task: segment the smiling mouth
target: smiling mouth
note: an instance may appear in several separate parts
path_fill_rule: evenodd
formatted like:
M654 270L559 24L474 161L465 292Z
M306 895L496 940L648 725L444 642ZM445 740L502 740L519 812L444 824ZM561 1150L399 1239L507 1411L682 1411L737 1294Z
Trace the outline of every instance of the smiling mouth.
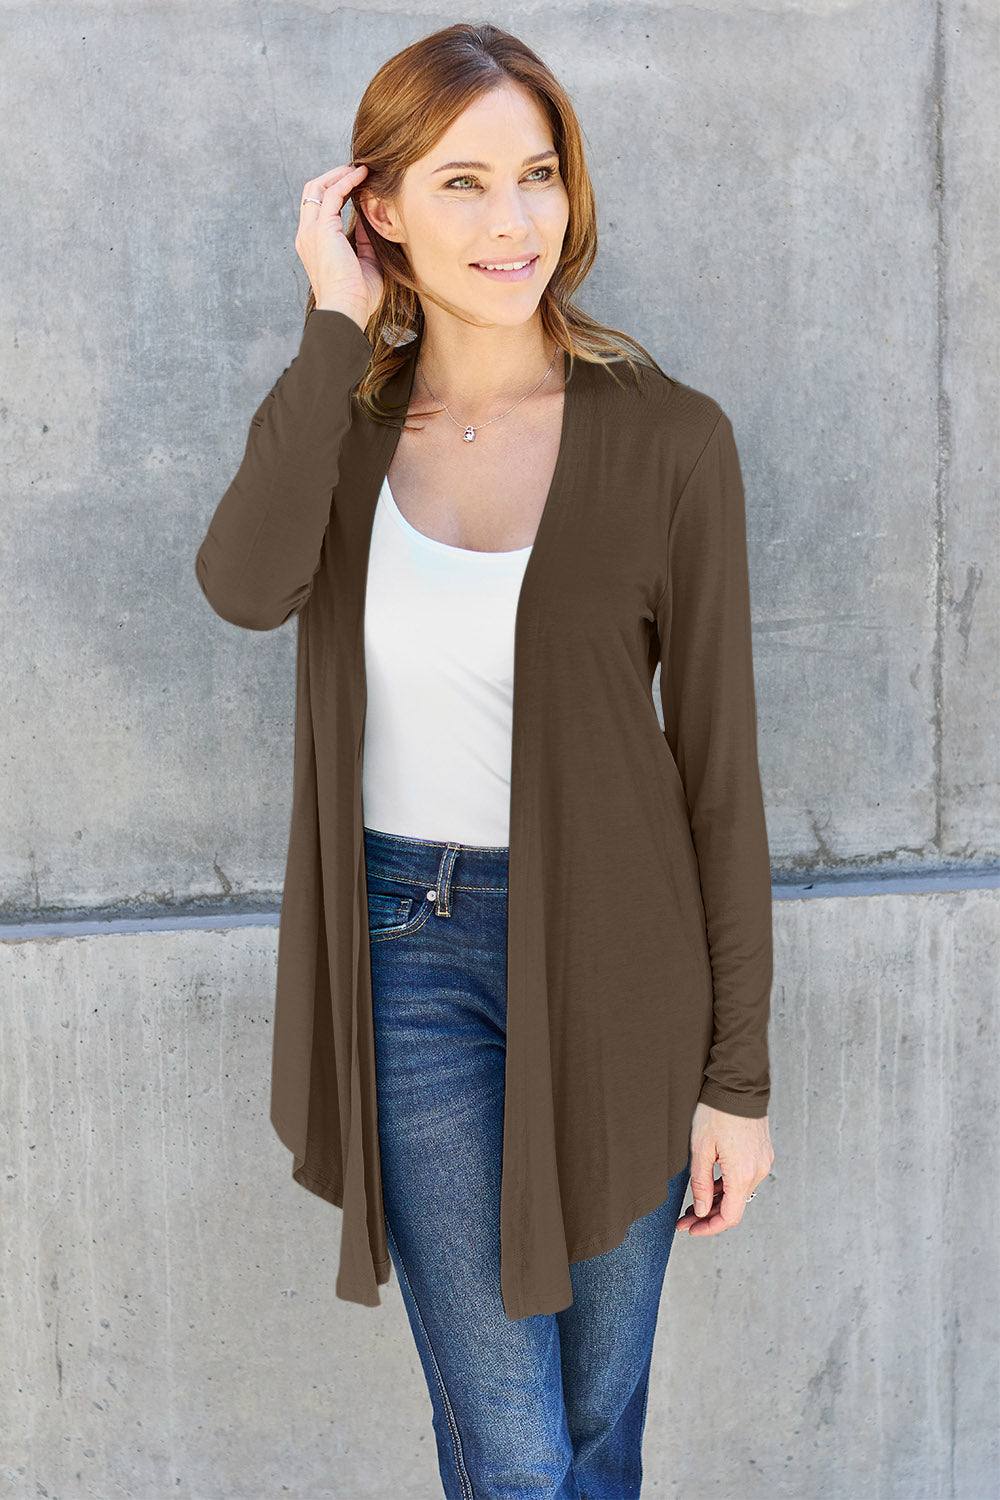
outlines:
M530 257L521 259L511 263L500 263L499 267L493 266L489 263L474 262L470 264L475 268L481 269L520 270L526 269L539 258L537 254Z

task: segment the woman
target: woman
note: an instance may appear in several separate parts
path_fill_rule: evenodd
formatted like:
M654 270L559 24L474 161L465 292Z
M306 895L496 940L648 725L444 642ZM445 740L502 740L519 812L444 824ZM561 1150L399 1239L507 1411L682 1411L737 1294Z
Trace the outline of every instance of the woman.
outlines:
M635 1497L658 1304L674 1231L710 1235L734 1226L769 1169L767 1025L772 962L769 860L757 757L743 489L730 422L713 398L668 378L639 343L592 320L570 301L596 255L595 210L578 127L568 96L531 50L496 27L458 25L422 39L386 63L368 86L355 123L352 160L305 184L296 247L312 286L300 351L253 416L242 466L217 508L197 557L197 578L216 612L246 629L270 629L298 617L294 807L279 938L271 1121L294 1156L294 1179L344 1210L337 1295L373 1306L393 1263L431 1395L441 1476L446 1496ZM663 727L650 688L658 664ZM689 1177L695 1203L680 1214Z

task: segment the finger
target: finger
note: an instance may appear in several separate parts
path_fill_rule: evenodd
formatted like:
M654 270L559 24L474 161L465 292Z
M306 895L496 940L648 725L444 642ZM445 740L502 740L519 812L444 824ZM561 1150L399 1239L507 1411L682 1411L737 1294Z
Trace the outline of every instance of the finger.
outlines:
M317 218L321 209L326 208L330 216L339 212L350 191L357 185L367 171L365 163L346 167L339 167L324 176L310 181L304 186L300 205L302 216L306 217L311 212Z
M690 1186L693 1198L693 1210L700 1217L707 1215L713 1204L713 1197L716 1187L716 1182L713 1176L714 1160L709 1160L707 1154L702 1157L692 1152L692 1163L690 1175Z
M727 1184L719 1206L719 1214L725 1228L731 1227L739 1223L745 1210L748 1193L748 1185L744 1182L736 1185Z
M333 184L340 178L357 170L363 164L352 162L337 166L309 181L306 185L308 189L321 191Z
M694 1234L717 1234L740 1223L744 1215L752 1178L745 1180L742 1185L727 1185L724 1175L715 1181L715 1195L711 1213L704 1217L696 1217L693 1208L689 1208L674 1227L686 1231L690 1236Z
M689 1229L689 1235L716 1234L732 1226L733 1220L728 1220L723 1217L722 1208L723 1197L716 1197L711 1212L703 1218L696 1218Z
M362 163L352 165L335 179L324 185L324 192L328 193L334 189L342 192L345 199L368 170L367 166Z
M691 1206L691 1212L696 1215L696 1222L704 1222L708 1219L714 1217L717 1213L724 1189L723 1178L710 1177L712 1195L704 1212L698 1212L698 1204L697 1200Z
M339 217L350 201L351 195L362 179L366 168L362 167L348 174L326 189L323 196L323 203L318 215L320 222L328 222L335 218Z
M675 1228L683 1232L689 1230L692 1224L705 1222L708 1214L699 1214L696 1210L696 1202L689 1205L682 1216L675 1222ZM709 1209L715 1209L724 1190L723 1180L719 1178L712 1178L710 1174L708 1179L712 1184L712 1198L709 1204Z
M714 1234L724 1227L717 1206L706 1217L696 1217L692 1214L687 1225L687 1231L690 1237L705 1234Z

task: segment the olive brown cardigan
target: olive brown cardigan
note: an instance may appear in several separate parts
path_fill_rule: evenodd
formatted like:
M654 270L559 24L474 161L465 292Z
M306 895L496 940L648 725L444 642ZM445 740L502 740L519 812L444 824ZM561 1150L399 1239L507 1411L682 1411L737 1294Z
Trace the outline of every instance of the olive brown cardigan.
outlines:
M507 1032L500 1229L502 1299L509 1319L557 1311L573 1302L569 1264L619 1245L633 1220L657 1208L687 1157L696 1102L743 1117L764 1117L769 1104L768 1020L773 967L769 853L758 761L744 490L731 421L714 399L643 364L641 391L623 360L615 382L606 366L575 358L568 372L558 458L516 605L509 848ZM338 310L312 309L297 353L253 415L241 466L218 504L196 557L196 577L214 612L237 627L269 631L296 617L297 655L292 814L279 930L270 1120L293 1158L293 1179L343 1211L336 1296L373 1307L391 1273L382 1203L361 787L365 712L364 611L368 554L375 508L400 430L371 420L356 398L374 349L356 322ZM419 337L381 395L403 419L412 387ZM651 688L658 663L662 730Z

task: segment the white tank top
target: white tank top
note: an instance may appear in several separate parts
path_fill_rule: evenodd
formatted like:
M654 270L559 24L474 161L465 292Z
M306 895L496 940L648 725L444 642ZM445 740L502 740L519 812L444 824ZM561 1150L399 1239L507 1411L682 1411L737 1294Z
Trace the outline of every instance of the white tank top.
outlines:
M399 511L385 479L374 516L365 605L365 660L367 687L362 786L364 825L413 838L498 847L509 844L509 817L515 612L531 546L504 552L484 552L448 545L417 530Z

